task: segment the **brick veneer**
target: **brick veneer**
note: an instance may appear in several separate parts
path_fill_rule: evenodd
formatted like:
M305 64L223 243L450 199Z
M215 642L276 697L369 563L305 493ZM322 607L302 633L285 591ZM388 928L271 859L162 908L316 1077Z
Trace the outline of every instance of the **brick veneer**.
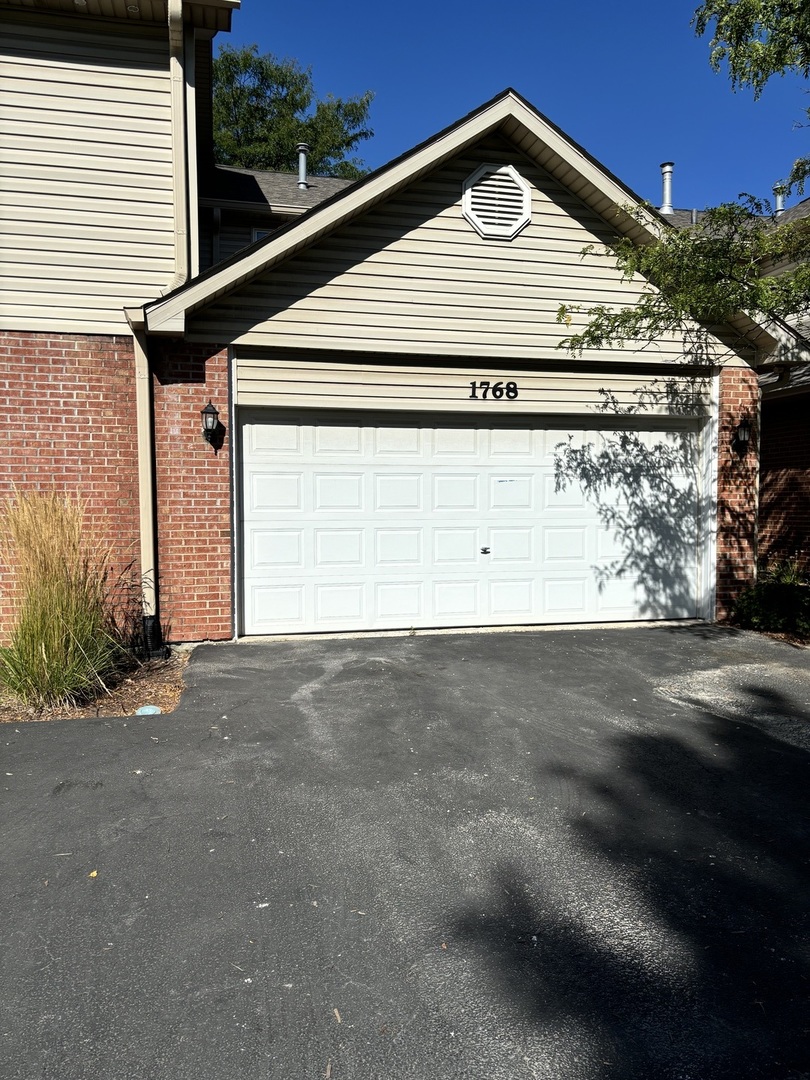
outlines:
M161 617L170 641L227 639L233 635L232 601L231 510L229 431L217 453L202 439L200 411L210 399L220 412L220 424L228 424L228 374L227 351L217 346L207 347L170 339L151 342L150 349L154 373L154 393L160 599Z
M810 393L777 400L763 399L762 410L760 528L760 556L770 560L797 558L810 570Z
M87 502L90 527L114 542L118 557L117 571L130 564L139 572L138 487L133 346L131 337L0 331L0 383L3 389L5 429L0 452L0 498L10 495L14 489L27 490L48 487L80 496ZM8 580L0 566L0 617L9 616Z
M33 333L0 333L0 379L5 390L8 427L0 461L0 496L18 488L52 486L82 495L89 503L91 525L105 530L117 546L121 565L138 563L138 481L133 347L130 337ZM200 410L210 397L228 424L228 365L226 348L164 339L150 342L154 395L160 613L169 641L227 639L233 634L231 521L230 440L228 431L217 453L200 436ZM754 580L756 563L758 402L757 376L748 369L725 369L720 376L717 561L717 618L727 617L740 590ZM766 447L763 517L767 550L777 550L780 533L777 509L790 506L795 536L807 537L810 526L806 441L802 431L802 399L767 406L766 421L785 436L778 447L771 436ZM754 428L750 452L740 456L732 447L732 433L742 415L750 418ZM0 616L8 613L8 604L0 596Z
M759 440L759 392L756 373L747 368L725 368L720 375L718 450L717 555L716 618L723 619L730 615L735 601L743 589L754 582L756 574L757 541L758 481L757 447ZM747 452L741 455L733 445L734 431L742 417L747 417L752 425L751 441Z
M133 342L131 337L42 333L0 332L0 382L4 390L7 427L0 457L0 498L18 489L54 488L76 494L87 501L90 525L115 543L118 570L131 565L131 581L139 578L139 498ZM230 498L228 439L216 455L200 436L200 410L211 397L227 423L228 406L226 353L220 350L171 341L150 344L154 369L155 427L160 615L170 641L228 638L232 635L231 590ZM11 613L8 592L0 593L0 620ZM0 588L7 584L0 566Z

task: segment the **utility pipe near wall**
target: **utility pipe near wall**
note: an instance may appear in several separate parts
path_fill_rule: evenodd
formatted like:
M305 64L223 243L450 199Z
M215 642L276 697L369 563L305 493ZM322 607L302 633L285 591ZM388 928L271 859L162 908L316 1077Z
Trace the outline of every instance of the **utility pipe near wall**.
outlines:
M185 283L189 274L188 223L189 217L185 61L183 15L183 0L168 0L169 60L171 95L171 124L175 257L175 273L168 290L173 289Z
M140 570L142 603L142 625L144 644L147 656L157 655L163 648L159 619L157 581L157 551L154 468L151 375L143 326L143 313L139 308L125 310L132 329L135 367L136 412L139 497Z
M155 655L162 649L157 580L157 540L152 393L150 368L146 343L143 309L131 308L124 311L132 329L135 369L137 449L139 489L139 527L143 638L147 655ZM172 182L174 237L174 274L167 286L169 291L185 283L189 276L189 188L187 86L185 62L186 45L194 39L185 33L183 21L183 0L167 0L171 110Z

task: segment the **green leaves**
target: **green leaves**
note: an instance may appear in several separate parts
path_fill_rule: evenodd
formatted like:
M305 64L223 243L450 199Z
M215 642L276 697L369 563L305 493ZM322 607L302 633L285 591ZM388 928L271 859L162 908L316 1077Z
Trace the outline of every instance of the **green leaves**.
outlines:
M778 224L768 205L749 198L743 202L725 204L704 212L697 224L682 230L667 230L660 240L642 246L624 237L605 251L626 280L642 278L648 283L635 305L618 309L602 305L586 309L562 306L556 320L570 327L578 314L588 319L584 328L564 339L559 346L580 356L586 350L635 344L640 347L670 333L682 334L687 358L700 363L711 359L706 352L710 345L709 328L721 327L741 311L754 319L794 316L810 310L810 221Z
M770 77L793 71L806 79L810 74L810 4L805 0L705 0L692 19L697 34L702 36L713 22L713 36L710 43L710 63L715 70L719 70L726 60L733 88L750 85L758 98Z
M807 79L810 75L810 3L806 0L705 0L695 13L692 22L697 34L703 36L713 23L713 36L710 42L710 64L716 72L726 63L733 89L751 87L757 99L772 76L793 73ZM810 173L810 158L801 158L795 162L784 187L786 193L795 188L801 194Z
M351 156L361 142L374 134L368 125L372 91L346 100L327 95L323 100L316 100L310 68L303 69L295 59L280 59L270 54L259 54L257 45L236 48L225 45L214 60L214 83L213 106L215 153L218 163L253 169L293 172L297 169L296 145L303 140L310 148L308 167L311 174L357 178L367 171L361 158Z

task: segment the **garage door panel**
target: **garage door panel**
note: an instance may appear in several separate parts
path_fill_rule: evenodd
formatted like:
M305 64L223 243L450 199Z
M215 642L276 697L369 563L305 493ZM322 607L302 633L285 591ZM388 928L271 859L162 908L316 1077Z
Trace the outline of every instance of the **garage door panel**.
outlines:
M250 556L250 566L253 570L303 568L304 562L303 538L301 529L281 530L254 529L251 534Z
M266 423L259 412L244 422L243 554L244 586L243 624L245 633L268 633L547 622L695 616L697 609L697 489L688 469L698 437L693 431L679 470L673 466L660 485L634 481L632 453L619 462L628 479L624 487L609 477L586 494L578 480L557 481L555 447L569 443L564 431L523 424L461 428L456 424L384 423L372 415L363 423L334 422L301 412L294 428L289 421ZM573 441L621 454L622 437L603 432L572 431ZM663 431L643 432L645 446L667 448L686 438Z
M458 473L448 472L435 475L433 479L433 492L432 507L435 512L450 511L454 512L463 511L478 511L480 507L480 475L473 473Z
M543 527L542 531L543 543L543 558L546 563L552 563L558 566L565 563L583 563L588 555L588 544L589 534L593 531L586 529L584 525L574 526Z
M489 611L492 616L501 618L509 616L509 621L519 621L523 618L531 619L535 616L534 581L531 577L522 579L493 580L489 581Z
M340 567L355 568L363 566L365 562L365 531L360 529L314 529L315 563L317 567Z
M423 529L415 528L375 529L375 563L377 567L404 566L412 567L422 564L423 536Z
M388 456L399 457L406 455L421 457L423 440L428 433L416 428L404 428L400 427L388 428L374 428L374 438L375 456Z
M533 550L534 546L533 542L535 530L531 525L526 526L500 527L489 530L488 541L487 545L490 549L489 562L494 565L505 563L516 564L532 564L534 560Z
M422 474L375 473L374 478L374 506L377 511L423 511L423 478Z

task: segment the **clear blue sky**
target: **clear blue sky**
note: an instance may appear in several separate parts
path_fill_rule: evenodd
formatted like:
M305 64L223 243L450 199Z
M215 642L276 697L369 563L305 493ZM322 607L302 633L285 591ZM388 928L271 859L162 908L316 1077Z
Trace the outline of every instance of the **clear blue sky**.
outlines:
M643 198L660 204L660 162L674 160L674 205L700 208L734 198L743 191L769 198L773 184L786 175L794 159L810 152L810 130L798 128L810 103L805 83L795 77L773 79L757 103L749 90L733 93L726 75L713 73L708 64L708 40L696 38L689 22L698 0L512 0L512 4L487 1L410 0L408 4L385 4L375 0L312 0L308 3L278 3L273 0L242 0L242 10L234 15L232 33L216 40L237 45L256 43L261 51L295 58L312 69L317 93L348 97L370 89L376 92L371 114L375 136L359 150L370 167L378 167L458 119L511 85Z

